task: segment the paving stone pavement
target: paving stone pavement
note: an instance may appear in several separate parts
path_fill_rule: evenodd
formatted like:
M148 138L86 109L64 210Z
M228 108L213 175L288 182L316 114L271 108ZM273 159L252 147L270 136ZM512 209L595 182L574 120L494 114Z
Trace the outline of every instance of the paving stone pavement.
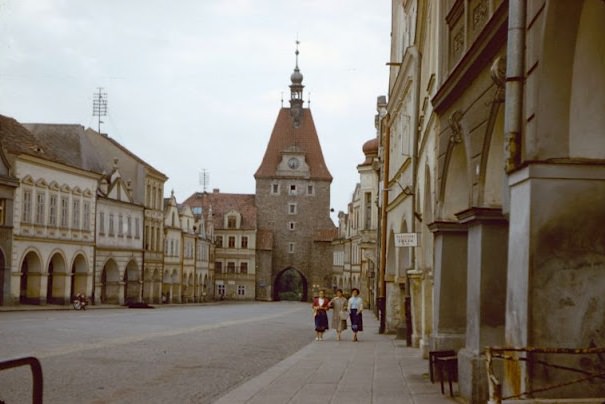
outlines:
M232 390L217 400L214 404L303 404L307 403L352 404L360 403L383 404L399 403L422 404L453 403L457 401L450 397L447 385L445 395L441 395L439 383L431 384L428 375L428 361L421 358L419 349L405 347L405 341L395 339L392 335L378 335L378 323L372 312L364 317L364 332L360 333L360 342L352 342L350 331L343 332L343 340L337 341L333 330L326 333L323 341L314 341L293 355ZM310 341L314 336L314 331L310 330ZM455 393L458 385L454 385Z

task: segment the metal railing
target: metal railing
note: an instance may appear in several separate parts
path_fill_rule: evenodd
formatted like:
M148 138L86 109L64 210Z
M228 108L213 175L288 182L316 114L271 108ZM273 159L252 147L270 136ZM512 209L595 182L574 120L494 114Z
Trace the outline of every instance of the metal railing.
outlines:
M0 362L0 371L23 366L29 366L32 372L32 380L33 384L32 401L33 404L42 404L43 400L43 382L42 369L39 360L33 357L24 357Z
M592 354L597 355L600 360L603 361L601 354L605 353L605 347L594 347L581 349L567 348L510 347L487 347L485 351L485 356L488 382L489 404L501 404L503 400L518 399L526 399L536 393L540 393L575 384L593 381L596 379L601 379L605 380L605 373L604 368L597 368L596 371L588 371L584 369L553 363L542 359L536 358L534 354L545 354L549 355L560 354L566 354L581 355ZM537 365L541 365L548 368L561 370L579 375L578 377L572 377L564 381L530 389L530 390L522 392L518 391L507 396L503 397L502 386L494 370L494 359L506 361L510 364L514 362L524 361L528 363L530 367ZM510 377L517 380L511 380L511 383L517 386L521 386L520 374L514 375L511 374Z

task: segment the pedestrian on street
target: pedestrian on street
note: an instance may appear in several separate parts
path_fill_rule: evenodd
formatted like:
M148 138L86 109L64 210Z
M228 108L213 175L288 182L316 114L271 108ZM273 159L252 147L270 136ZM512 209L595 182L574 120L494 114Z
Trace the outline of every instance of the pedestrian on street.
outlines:
M362 317L363 305L363 301L359 294L359 289L353 288L351 292L352 296L348 299L348 307L350 315L351 323L351 328L353 332L353 341L356 342L358 341L357 333L360 331L363 331L363 321Z
M329 328L328 321L327 311L329 308L329 299L325 297L325 290L320 290L318 296L313 298L312 308L313 310L316 335L315 341L319 341L323 340L323 333Z
M333 309L332 322L332 327L336 330L337 336L337 340L340 341L341 339L341 332L347 328L347 323L346 321L348 316L347 307L347 299L343 295L342 289L336 289L336 295L330 302L330 308Z

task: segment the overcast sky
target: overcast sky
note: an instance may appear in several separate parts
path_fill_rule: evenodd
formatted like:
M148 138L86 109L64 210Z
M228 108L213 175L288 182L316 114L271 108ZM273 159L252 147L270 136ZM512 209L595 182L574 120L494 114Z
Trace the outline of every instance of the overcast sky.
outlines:
M98 124L92 114L92 97L100 86L108 93L108 114L100 128L170 178L164 190L167 196L173 189L179 202L201 188L199 174L203 168L209 172L208 192L217 187L223 192L255 193L254 175L261 161L283 98L288 107L290 76L295 64L295 40L300 39L299 67L304 76L304 101L309 99L326 162L334 178L331 189L332 205L336 212L346 208L359 177L355 167L363 161L362 144L375 135L374 119L377 96L385 94L387 89L390 22L390 0L0 0L0 113L26 123L76 123L96 129Z

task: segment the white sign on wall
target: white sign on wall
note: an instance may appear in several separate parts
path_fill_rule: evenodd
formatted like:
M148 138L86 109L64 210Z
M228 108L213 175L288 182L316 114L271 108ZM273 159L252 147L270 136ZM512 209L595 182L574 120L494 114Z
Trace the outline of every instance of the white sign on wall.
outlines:
M418 245L417 240L417 234L415 233L396 233L394 234L395 240L395 247L415 247Z

